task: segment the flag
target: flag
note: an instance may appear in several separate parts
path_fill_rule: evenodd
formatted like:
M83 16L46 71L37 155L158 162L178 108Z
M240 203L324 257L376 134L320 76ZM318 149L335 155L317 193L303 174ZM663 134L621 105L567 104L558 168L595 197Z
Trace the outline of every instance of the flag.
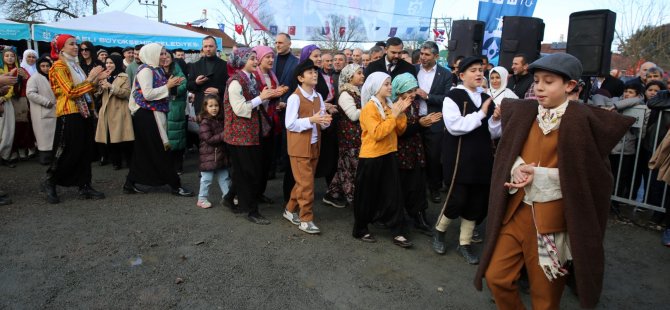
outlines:
M340 27L339 30L339 35L340 37L344 36L346 31L346 27Z
M331 35L330 34L330 27L328 26L326 26L322 28L322 35L327 36Z
M414 29L416 28L412 27L408 27L406 30L406 35L408 35L408 36L413 34L414 33Z
M243 13L244 17L249 23L253 30L257 30L266 31L268 30L262 22L261 22L259 17L260 13L260 3L256 0L249 0L245 1L237 0L231 0L230 2L234 5L239 12Z
M428 31L429 27L420 27L419 31L421 32L425 32Z
M486 28L484 34L484 38L482 54L488 56L490 64L498 65L499 48L501 44L502 26L503 16L531 16L538 1L525 1L509 0L505 1L499 0L490 1L486 0L480 0L478 8L478 12L477 19L486 23Z
M387 36L391 37L395 37L397 31L397 27L391 27L389 33L389 35Z
M225 32L225 24L221 23L218 23L217 25L222 32Z
M235 32L236 32L241 35L243 33L244 27L242 24L235 24Z
M278 32L278 27L275 25L271 25L270 27L270 31L271 35L276 36Z
M381 28L378 26L374 28L376 29L374 30L379 30Z
M296 31L296 26L289 26L288 29L288 34L291 35L295 35Z

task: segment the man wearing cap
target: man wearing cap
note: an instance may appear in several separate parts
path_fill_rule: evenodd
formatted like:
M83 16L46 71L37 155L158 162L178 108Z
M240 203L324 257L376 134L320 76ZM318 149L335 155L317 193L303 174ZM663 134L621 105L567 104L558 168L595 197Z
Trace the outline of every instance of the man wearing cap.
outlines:
M575 88L582 73L581 63L572 55L561 53L546 56L532 63L528 68L535 81L534 90L538 100L505 100L501 107L503 134L498 145L492 176L486 234L487 243L484 248L475 281L476 289L481 290L483 276L499 309L524 309L517 285L521 269L525 266L530 282L532 309L558 309L568 273L574 278L580 305L585 308L595 307L601 293L604 268L603 242L609 209L613 180L608 158L609 153L634 121L634 119L567 100L568 95Z

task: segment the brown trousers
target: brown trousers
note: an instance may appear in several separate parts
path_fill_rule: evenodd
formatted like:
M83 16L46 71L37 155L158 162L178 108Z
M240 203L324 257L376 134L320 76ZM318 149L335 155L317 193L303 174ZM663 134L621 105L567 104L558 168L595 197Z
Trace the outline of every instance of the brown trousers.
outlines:
M538 256L536 230L533 220L531 207L527 205L521 205L516 211L508 223L503 226L499 236L488 268L485 274L486 282L492 294L498 309L525 309L519 295L517 284L522 266L526 266L529 278L532 309L536 310L547 309L558 309L565 284L566 277L560 277L550 282L538 264Z
M291 192L289 201L287 203L286 209L293 213L299 210L300 222L306 222L313 221L313 214L312 210L314 199L314 177L318 161L318 157L311 158L290 156L291 170L295 180L295 184ZM319 148L318 142L311 145L311 154L318 154Z

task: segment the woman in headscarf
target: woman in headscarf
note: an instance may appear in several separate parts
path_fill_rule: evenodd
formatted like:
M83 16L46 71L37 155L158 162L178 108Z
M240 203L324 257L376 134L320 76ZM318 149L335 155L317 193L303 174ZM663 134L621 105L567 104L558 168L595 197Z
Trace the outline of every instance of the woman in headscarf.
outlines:
M227 144L233 168L233 181L238 197L238 207L228 204L233 212L248 211L247 219L256 224L266 225L271 222L260 214L258 206L259 191L263 178L261 137L265 136L272 130L267 118L262 115L259 106L263 105L263 102L277 96L277 91L266 87L260 90L252 73L257 70L257 64L256 53L249 48L239 48L234 51L228 64L237 71L229 79L225 89L223 105L225 123L224 128L224 140Z
M52 152L55 128L56 128L56 115L55 110L56 98L51 87L48 76L52 61L45 57L41 57L36 63L37 73L31 76L27 83L26 95L30 103L30 112L32 123L33 132L35 133L36 142L39 153L39 163L46 166L52 162Z
M421 132L436 122L441 121L441 113L431 113L423 117L419 117L420 102L415 95L418 85L416 78L411 73L404 73L395 77L392 82L392 90L391 101L399 99L412 98L412 102L406 112L407 120L407 128L398 138L398 154L399 172L403 199L401 203L409 216L413 219L415 227L425 234L431 234L431 226L427 220L425 212L428 207L426 192L426 179L424 173L426 162Z
M15 48L10 48L3 51L3 64L0 74L11 72L16 68L15 74L18 78L18 82L14 86L4 97L5 101L11 101L14 112L14 138L11 147L11 154L9 159L13 162L16 159L26 160L35 155L35 139L30 121L28 101L26 97L26 84L30 76L27 70L18 66L18 60Z
M0 162L4 165L11 168L15 167L16 158L12 159L12 147L14 142L15 132L15 112L12 100L13 94L19 87L21 79L17 79L17 82L9 88L5 95L0 96L0 105L3 105L3 111L2 118L0 118ZM19 74L16 62L16 53L12 51L13 47L6 47L1 51L0 60L0 74L5 74L9 73L13 76L18 77Z
M262 172L263 178L259 193L259 201L263 203L275 203L272 199L264 195L271 170L276 163L275 148L275 140L281 136L282 124L281 126L278 111L280 98L288 89L288 87L280 85L276 76L272 69L275 55L273 50L269 47L265 46L257 46L252 49L256 54L258 64L256 70L252 72L257 83L259 90L266 88L277 90L277 96L270 99L267 104L263 104L259 107L262 116L266 118L273 129L261 138L262 156L263 157Z
M403 112L412 102L412 98L408 97L392 103L390 98L392 93L391 77L383 72L375 72L368 76L361 90L363 106L360 115L360 123L362 131L361 140L361 147L355 181L353 237L365 242L377 242L368 229L368 223L379 222L391 229L394 244L404 248L411 247L412 243L406 238L405 219L402 204L402 196L397 153L397 137L405 131L407 124L407 118Z
M361 100L360 87L363 85L365 78L362 67L357 64L349 64L342 69L339 78L339 87L338 108L341 114L337 123L336 128L339 152L338 154L337 171L326 192L323 201L335 207L343 207L353 204L354 194L354 180L358 163L358 159L361 143L361 130L359 120L361 108Z
M490 86L486 91L486 92L493 100L496 106L499 106L504 98L518 99L518 97L512 90L507 88L508 75L509 75L508 71L503 67L497 66L490 70L488 79Z
M193 192L182 187L179 175L175 169L169 154L170 146L167 134L167 114L169 110L169 90L184 83L184 78L175 76L168 78L161 67L161 62L165 62L166 52L162 45L155 43L150 43L141 48L139 56L143 64L138 68L131 94L131 108L135 138L130 169L122 191L127 194L144 193L146 192L136 187L136 183L153 186L169 185L173 195L188 197L193 196Z
M186 129L187 125L186 110L187 83L182 83L177 87L170 89L170 109L167 115L167 131L169 142L171 147L170 152L171 158L175 169L180 175L183 171L183 164L184 154L186 147ZM168 51L165 56L165 61L162 65L163 69L168 77L181 77L186 78L181 67L175 60L172 52Z
M47 171L47 176L42 188L47 193L47 201L52 204L60 202L56 192L56 185L67 186L79 186L79 199L99 199L106 198L104 194L95 190L91 186L91 180L92 176L90 163L95 151L93 135L93 115L88 106L86 96L90 97L98 82L107 78L109 73L99 66L92 68L87 76L79 65L77 56L78 52L78 46L75 37L67 34L56 35L51 44L51 58L56 60L49 72L49 78L53 92L56 97L56 128L53 145L54 159Z
M31 49L28 49L24 51L20 66L31 76L35 75L38 71L36 64L38 57L38 56L37 52Z
M132 153L132 141L134 141L134 133L131 114L128 108L128 103L130 92L130 82L123 66L123 56L113 54L106 59L105 63L106 69L110 72L109 77L105 80L100 81L98 91L102 103L99 114L95 138L95 141L106 145L109 152L110 159L114 170L119 170L122 166L122 162L123 158L129 166Z

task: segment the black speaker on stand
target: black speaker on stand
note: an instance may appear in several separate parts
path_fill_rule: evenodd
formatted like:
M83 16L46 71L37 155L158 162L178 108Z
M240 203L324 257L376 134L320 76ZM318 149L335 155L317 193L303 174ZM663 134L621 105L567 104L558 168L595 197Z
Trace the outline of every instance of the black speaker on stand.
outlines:
M498 65L507 68L511 73L511 68L514 56L518 54L524 54L527 58L527 62L530 63L536 60L540 57L541 43L543 39L545 25L542 19L532 17L516 16L503 16L503 25L501 39L501 45Z
M485 22L474 20L457 20L452 23L451 37L448 43L448 64L451 65L458 56L462 56L466 57L470 56L481 55L485 26Z
M616 13L609 10L593 10L572 13L570 17L566 50L567 53L573 55L581 61L583 68L583 74L586 83L582 98L587 101L591 86L591 77L605 76L609 74L612 54L611 47L614 35L614 31L616 19Z

